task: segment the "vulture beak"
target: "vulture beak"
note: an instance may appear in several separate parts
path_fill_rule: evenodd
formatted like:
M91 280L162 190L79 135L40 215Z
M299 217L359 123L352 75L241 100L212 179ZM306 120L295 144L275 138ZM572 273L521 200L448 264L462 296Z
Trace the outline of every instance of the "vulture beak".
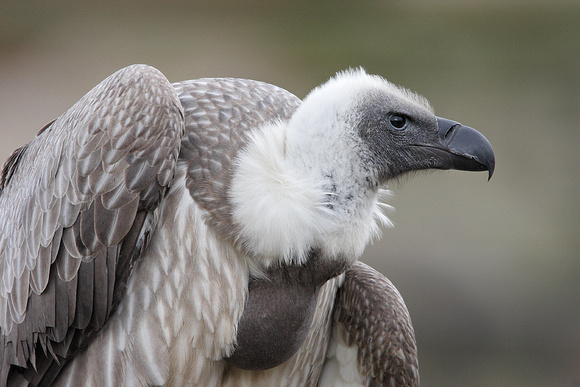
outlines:
M440 164L436 168L445 169L451 169L471 171L489 171L488 181L493 174L495 165L495 156L490 142L478 131L470 127L464 126L458 122L438 117L437 118L439 140L440 144L432 149L438 157Z

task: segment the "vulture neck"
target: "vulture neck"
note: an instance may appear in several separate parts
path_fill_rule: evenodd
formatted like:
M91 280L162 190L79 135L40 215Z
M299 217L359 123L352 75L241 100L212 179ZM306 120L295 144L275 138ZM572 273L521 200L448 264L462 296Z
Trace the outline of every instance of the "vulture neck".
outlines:
M244 253L257 259L262 266L268 267L282 263L290 265L301 265L306 262L312 249L320 250L322 255L329 258L343 256L353 262L361 256L364 249L371 239L379 234L379 224L390 224L383 214L378 200L381 192L368 163L362 160L362 145L348 135L335 135L335 128L330 127L326 137L319 133L325 131L311 123L306 128L293 120L289 123L278 122L255 131L251 136L247 146L236 159L229 197L233 211L232 216L237 235L236 239L243 247Z

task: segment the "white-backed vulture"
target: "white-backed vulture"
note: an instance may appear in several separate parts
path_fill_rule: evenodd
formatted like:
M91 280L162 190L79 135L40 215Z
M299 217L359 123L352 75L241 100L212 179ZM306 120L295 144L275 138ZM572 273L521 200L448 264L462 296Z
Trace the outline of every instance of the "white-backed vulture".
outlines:
M262 82L231 78L199 79L171 84L157 69L144 65L132 65L111 75L45 128L30 143L16 150L3 166L0 187L0 384L17 385L116 386L149 385L250 386L419 385L417 350L409 314L399 293L385 277L357 260L370 240L378 235L381 224L389 224L380 201L388 181L410 171L434 168L493 172L495 160L490 143L478 132L456 122L436 117L424 98L361 70L344 71L310 93L303 102L289 92Z

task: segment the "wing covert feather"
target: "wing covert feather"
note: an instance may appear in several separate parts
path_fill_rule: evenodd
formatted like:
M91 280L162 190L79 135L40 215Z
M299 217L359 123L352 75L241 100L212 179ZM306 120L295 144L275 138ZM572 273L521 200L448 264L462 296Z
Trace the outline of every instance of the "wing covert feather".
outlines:
M208 219L209 224L222 235L233 243L238 244L232 232L231 208L229 204L228 192L236 155L246 144L251 132L277 120L288 120L301 103L300 99L288 91L273 85L258 81L228 78L203 78L173 84L179 96L184 110L185 126L185 133L179 157L180 162L185 162L187 166L186 186L194 200L211 215Z
M51 374L58 371L52 364L39 364L41 357L51 363L54 358L62 363L103 326L120 297L133 263L145 243L143 239L153 226L151 214L156 208L173 178L184 127L182 106L174 89L160 72L150 66L134 65L118 71L99 84L64 114L41 130L33 141L15 151L3 167L0 183L0 342L1 376L8 376L10 364L26 368L51 369ZM48 382L40 375L35 375L35 382Z
M364 263L357 261L346 271L343 285L339 288L334 318L340 341L348 347L356 346L358 371L369 386L419 386L419 379L417 350L414 332L408 310L400 294L391 282L383 275Z

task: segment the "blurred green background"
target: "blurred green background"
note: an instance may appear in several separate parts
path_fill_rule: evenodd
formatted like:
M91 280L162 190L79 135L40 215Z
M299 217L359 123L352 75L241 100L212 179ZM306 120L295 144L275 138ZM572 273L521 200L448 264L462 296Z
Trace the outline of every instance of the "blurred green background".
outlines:
M3 161L13 149L30 140L43 125L59 115L105 77L128 64L146 63L157 67L172 81L201 77L228 76L257 79L279 85L302 97L341 68L360 66L428 97L437 114L477 128L485 134L496 150L496 173L489 183L484 173L440 172L423 174L392 184L395 228L384 231L384 237L368 249L363 259L387 275L401 291L413 318L419 348L422 385L427 386L580 386L580 151L580 1L321 1L317 2L239 1L100 1L0 1L0 157Z

